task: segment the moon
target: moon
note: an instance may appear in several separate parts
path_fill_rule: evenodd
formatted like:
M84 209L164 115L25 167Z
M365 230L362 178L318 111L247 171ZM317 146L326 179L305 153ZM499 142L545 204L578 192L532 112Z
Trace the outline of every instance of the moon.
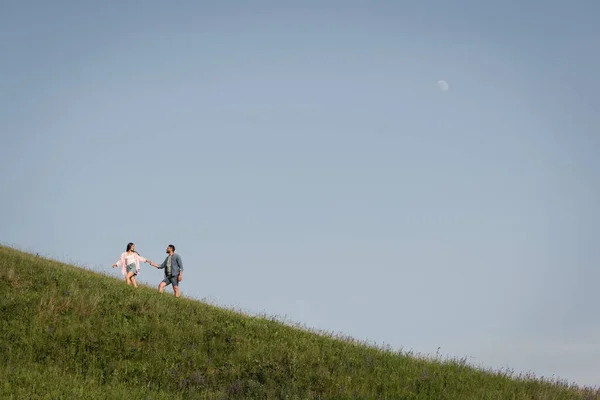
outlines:
M442 91L444 92L449 90L449 86L447 82L444 80L439 80L437 83L438 88Z

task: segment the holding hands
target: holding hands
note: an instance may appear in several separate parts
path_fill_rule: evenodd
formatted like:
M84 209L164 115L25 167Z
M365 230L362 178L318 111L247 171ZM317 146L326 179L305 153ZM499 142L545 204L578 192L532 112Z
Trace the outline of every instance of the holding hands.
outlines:
M155 263L150 260L146 260L145 262L150 264L152 266L156 268L159 268L159 265ZM112 268L115 268L119 266L115 263L116 264L112 264Z

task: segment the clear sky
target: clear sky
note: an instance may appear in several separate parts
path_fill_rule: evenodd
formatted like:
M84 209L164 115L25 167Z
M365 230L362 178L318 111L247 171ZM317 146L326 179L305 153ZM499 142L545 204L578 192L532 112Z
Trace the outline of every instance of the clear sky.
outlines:
M216 1L195 2L122 1L0 1L0 242L120 276L120 271L109 269L132 240L142 256L162 263L167 243L174 243L185 264L182 294L251 312L277 315L305 325L425 354L467 358L470 363L496 369L505 368L592 385L600 385L600 326L598 242L600 219L600 78L600 3L596 1L300 1ZM163 274L144 263L138 280L157 285ZM437 87L438 79L450 84L447 92Z

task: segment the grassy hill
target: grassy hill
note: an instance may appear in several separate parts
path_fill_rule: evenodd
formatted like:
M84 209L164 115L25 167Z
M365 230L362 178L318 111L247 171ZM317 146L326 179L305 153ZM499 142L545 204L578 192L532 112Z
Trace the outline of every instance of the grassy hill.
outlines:
M0 246L0 399L58 398L139 399L326 399L564 399L600 399L599 394L560 383L506 376L502 374L474 369L459 361L428 361L323 334L318 334L286 325L272 319L252 317L184 298L177 299L170 293L161 295L153 288L141 286L137 290L114 278Z

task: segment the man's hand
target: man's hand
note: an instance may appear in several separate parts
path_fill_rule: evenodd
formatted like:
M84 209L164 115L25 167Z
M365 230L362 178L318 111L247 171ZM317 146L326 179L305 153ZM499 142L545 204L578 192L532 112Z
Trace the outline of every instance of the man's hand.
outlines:
M182 275L181 272L178 276L178 281L179 283L182 279Z

